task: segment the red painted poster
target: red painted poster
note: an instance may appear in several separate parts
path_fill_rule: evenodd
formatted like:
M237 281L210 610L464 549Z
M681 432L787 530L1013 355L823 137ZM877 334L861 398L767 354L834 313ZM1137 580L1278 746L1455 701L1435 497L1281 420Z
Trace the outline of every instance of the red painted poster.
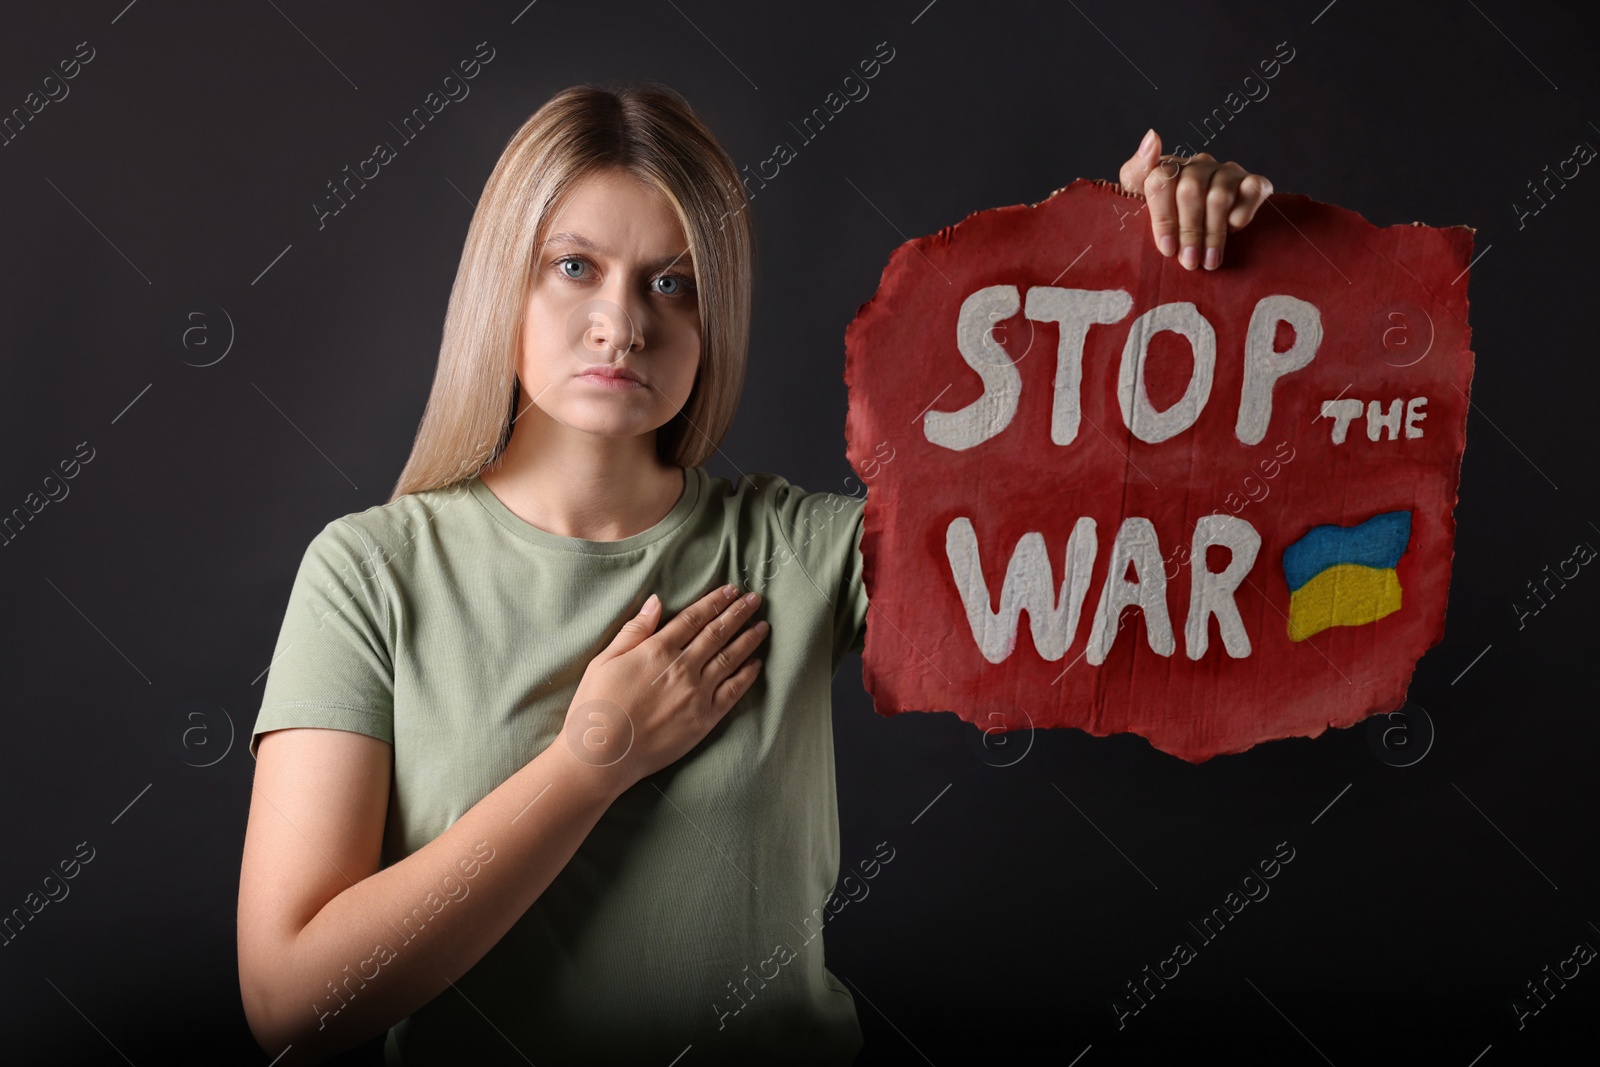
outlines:
M869 603L863 677L879 714L948 710L988 731L1069 726L1100 736L1130 731L1193 763L1272 739L1314 735L1402 705L1416 662L1443 634L1472 369L1466 288L1474 233L1469 227L1374 226L1355 213L1298 195L1274 194L1245 229L1230 235L1222 269L1188 271L1155 249L1143 203L1111 183L1079 179L1040 203L992 209L899 247L846 333L847 457L868 486L861 548Z

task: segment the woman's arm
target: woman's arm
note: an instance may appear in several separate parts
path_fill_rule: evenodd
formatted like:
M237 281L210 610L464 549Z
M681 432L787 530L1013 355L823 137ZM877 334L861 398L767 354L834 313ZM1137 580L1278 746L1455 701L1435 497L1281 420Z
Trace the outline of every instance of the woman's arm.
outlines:
M391 782L392 751L387 743L355 732L298 727L264 733L260 743L241 873L238 938L241 989L250 1030L270 1057L293 1045L279 1064L316 1062L381 1032L438 995L482 958L557 876L620 791L622 779L597 773L559 742L547 748L416 853L380 871L380 853Z
M389 743L349 730L289 727L261 734L241 872L238 924L238 953L242 999L252 1034L277 1064L314 1063L381 1032L440 994L481 959L549 886L615 799L636 782L688 754L748 691L762 664L752 654L766 635L764 621L742 629L761 600L729 585L705 595L657 630L662 610L654 594L585 668L558 738L421 849L388 867L379 869L393 769Z

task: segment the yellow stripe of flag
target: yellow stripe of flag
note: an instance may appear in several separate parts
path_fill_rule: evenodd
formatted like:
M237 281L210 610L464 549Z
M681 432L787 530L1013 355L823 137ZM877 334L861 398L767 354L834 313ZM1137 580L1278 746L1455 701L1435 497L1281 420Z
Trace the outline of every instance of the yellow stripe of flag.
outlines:
M1401 589L1395 569L1370 567L1358 564L1336 564L1323 570L1290 595L1289 630L1291 640L1300 641L1332 626L1341 625L1364 625L1401 608Z

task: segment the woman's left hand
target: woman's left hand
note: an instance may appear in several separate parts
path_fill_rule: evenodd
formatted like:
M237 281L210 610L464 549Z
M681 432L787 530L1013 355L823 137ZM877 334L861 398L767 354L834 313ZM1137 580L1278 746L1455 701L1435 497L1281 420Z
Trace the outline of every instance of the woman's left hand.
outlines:
M1271 181L1262 175L1249 172L1235 162L1219 163L1210 154L1202 152L1190 157L1162 157L1160 139L1153 129L1147 133L1138 151L1121 166L1120 179L1124 191L1142 196L1148 204L1154 238L1162 255L1178 254L1180 263L1189 270L1197 269L1203 257L1206 270L1220 266L1226 233L1241 229L1251 221L1259 207L1274 190Z

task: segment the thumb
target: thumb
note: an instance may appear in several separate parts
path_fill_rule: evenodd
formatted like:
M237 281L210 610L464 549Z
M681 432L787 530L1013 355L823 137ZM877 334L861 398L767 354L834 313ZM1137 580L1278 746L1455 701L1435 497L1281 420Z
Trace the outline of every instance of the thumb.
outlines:
M636 615L625 623L607 647L607 653L618 654L626 652L640 644L654 632L659 621L661 612L661 602L656 594L652 593Z
M1155 130L1152 128L1147 131L1136 153L1123 164L1119 174L1122 187L1126 192L1142 195L1144 182L1149 173L1158 165L1161 151L1161 141Z

